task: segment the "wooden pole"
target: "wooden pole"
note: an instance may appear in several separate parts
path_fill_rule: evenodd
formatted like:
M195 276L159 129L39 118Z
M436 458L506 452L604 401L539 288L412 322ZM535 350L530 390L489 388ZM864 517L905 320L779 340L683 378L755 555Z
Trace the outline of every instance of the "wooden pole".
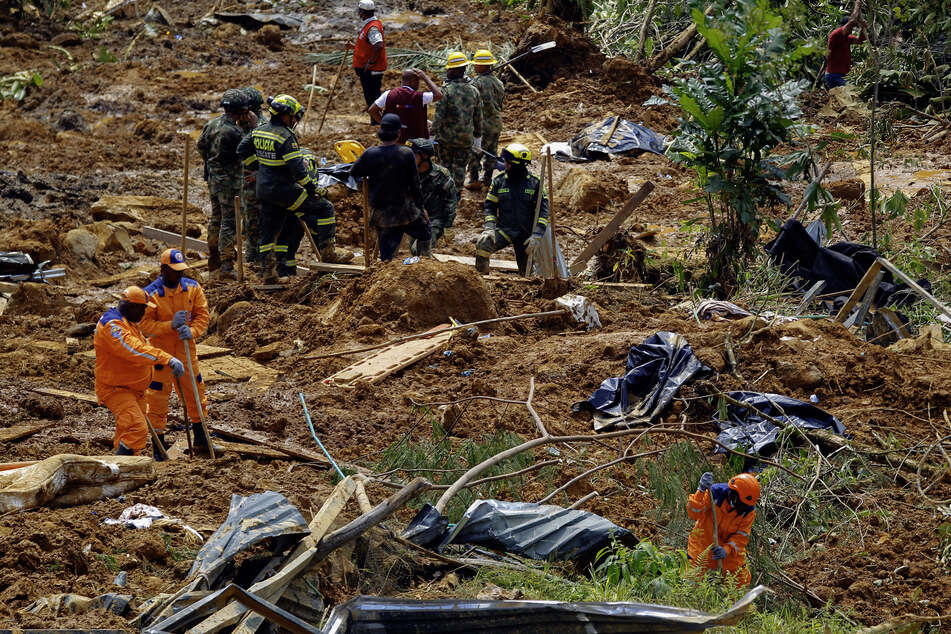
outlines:
M299 221L303 229L305 234L318 262L322 262L318 247L315 242L312 234L309 228L303 219L299 217Z
M527 80L527 79L520 74L513 66L509 66L509 68L515 76L518 79L534 93L538 94L538 90L533 87Z
M310 90L308 100L307 107L305 111L305 117L311 112L311 108L315 89L316 87L317 65L315 63L312 70L312 77Z
M325 120L337 88L338 83L348 56L347 54L350 49L345 49L341 62L336 75L324 110L321 119L318 129L317 135L320 135Z
M151 440L156 452L160 455L162 461L167 461L169 458L166 450L157 433L147 417L146 422L151 438Z
M718 527L716 507L712 493L712 489L708 489L708 494L713 523L713 547L719 547L718 534ZM718 571L722 572L723 560L717 560L717 565Z
M199 413L199 421L208 445L209 456L214 460L216 458L213 441L205 419L205 415L200 398L191 357L191 347L187 339L183 341L188 372L197 409Z
M182 415L188 449L190 458L194 456L191 435L191 424L188 417L187 408L187 403L185 399L185 393L182 387L179 376L174 378L176 385L178 394L183 408Z
M555 235L554 204L553 196L554 192L553 181L553 157L550 147L547 155L549 202L549 226L551 233L552 261L552 277L556 279L560 277L558 267L558 257L557 244Z
M545 171L547 163L544 159L542 163L542 168L539 173L539 189L537 197L532 227L532 233L534 231L539 219L542 202L545 192ZM525 277L530 277L534 264L534 252L527 259L524 274Z
M236 232L237 262L237 282L244 282L244 272L243 227L243 220L241 212L241 203L240 196L234 196L234 203L235 224Z
M365 178L362 184L362 190L364 217L364 264L366 268L369 268L371 260L371 253L370 230L369 224L370 220L370 212L368 186L368 182Z
M190 151L190 137L185 134L184 140L183 175L182 213L181 242L181 250L184 256L186 246L187 223L188 193L189 173Z

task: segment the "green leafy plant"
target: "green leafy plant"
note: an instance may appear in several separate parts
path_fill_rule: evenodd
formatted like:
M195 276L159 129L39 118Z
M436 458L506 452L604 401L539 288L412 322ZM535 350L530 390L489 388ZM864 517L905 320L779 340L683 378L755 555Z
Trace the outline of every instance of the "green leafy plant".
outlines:
M103 45L100 45L97 50L95 57L96 61L102 63L113 63L118 61L118 58L107 48Z
M101 16L100 16L82 23L74 23L70 25L70 29L76 32L82 40L99 39L107 31L114 20L114 16Z
M0 100L5 100L22 101L25 97L29 90L35 87L42 87L44 82L40 73L30 70L24 70L4 77L0 77Z
M738 0L725 9L716 23L697 10L692 13L700 34L704 36L714 56L713 62L697 66L697 76L678 80L666 90L677 100L682 111L679 127L668 154L674 161L694 169L708 209L711 230L706 247L710 268L704 283L721 297L729 296L737 286L742 265L752 253L764 216L760 208L779 202L789 204L780 182L804 174L812 160L807 152L791 158L773 153L782 144L789 144L807 132L795 123L801 113L797 100L807 83L787 79L789 62L805 53L788 47L781 17L772 11L765 0Z

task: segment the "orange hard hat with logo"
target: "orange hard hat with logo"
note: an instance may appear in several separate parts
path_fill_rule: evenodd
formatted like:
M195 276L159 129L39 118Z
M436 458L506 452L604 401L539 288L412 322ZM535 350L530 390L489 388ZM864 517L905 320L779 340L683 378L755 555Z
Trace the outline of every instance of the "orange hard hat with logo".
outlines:
M187 269L188 267L183 254L179 249L169 248L164 251L161 256L161 264L166 265L173 269L173 270L180 271Z
M760 484L755 476L749 473L742 473L731 478L728 484L729 488L736 491L741 502L749 506L754 506L760 497L761 491Z
M155 304L150 301L151 299L148 293L140 287L136 286L130 286L123 290L120 295L120 300L135 304L141 304L150 307L155 307Z

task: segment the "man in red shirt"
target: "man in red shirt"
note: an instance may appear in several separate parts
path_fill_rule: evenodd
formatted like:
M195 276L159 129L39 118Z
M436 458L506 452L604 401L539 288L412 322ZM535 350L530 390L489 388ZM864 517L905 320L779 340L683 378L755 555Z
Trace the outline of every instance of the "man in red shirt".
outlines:
M396 114L400 118L402 126L397 142L404 143L410 138L430 138L427 116L427 106L443 98L442 92L423 70L413 68L403 70L401 79L402 85L398 88L383 92L368 109L370 116L379 124L384 114ZM420 80L426 83L429 91L424 92L418 91Z
M866 38L866 23L858 13L853 13L850 17L841 19L840 26L829 35L825 81L827 89L846 85L845 76L850 70L852 64L850 46L854 43L862 43ZM856 23L861 25L860 35L856 37L851 34Z
M380 96L383 75L387 68L387 59L385 47L385 42L382 24L375 15L375 6L373 0L359 0L358 7L358 15L363 22L355 44L353 46L353 68L360 80L367 108ZM371 125L376 125L375 121L371 119Z

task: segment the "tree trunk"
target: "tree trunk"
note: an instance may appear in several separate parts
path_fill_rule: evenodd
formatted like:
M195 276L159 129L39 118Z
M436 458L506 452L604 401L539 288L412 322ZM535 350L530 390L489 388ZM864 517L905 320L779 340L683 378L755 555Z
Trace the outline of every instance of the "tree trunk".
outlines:
M554 16L581 28L590 16L593 7L588 0L546 0L542 6L542 13Z
M697 27L695 23L689 26L672 40L670 44L650 59L647 63L647 68L648 72L653 73L661 67L681 50L685 47L697 32ZM714 6L710 4L705 11L704 15L708 16L712 13Z
M639 35L639 40L635 56L635 61L638 61L643 58L647 33L650 27L656 6L657 0L651 0L646 11Z

